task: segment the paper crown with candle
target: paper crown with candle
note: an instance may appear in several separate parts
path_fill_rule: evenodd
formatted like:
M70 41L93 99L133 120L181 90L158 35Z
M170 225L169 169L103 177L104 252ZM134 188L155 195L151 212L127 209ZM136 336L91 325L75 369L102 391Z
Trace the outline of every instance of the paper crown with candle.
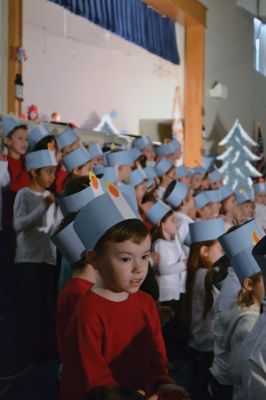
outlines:
M143 156L142 155L141 151L137 148L133 148L131 149L132 153L133 159L135 162L139 157Z
M133 143L133 146L139 150L141 151L146 148L150 146L153 146L152 142L149 136L143 136L143 137L135 139Z
M86 150L84 146L81 145L71 152L65 155L62 160L63 163L68 172L70 173L72 172L74 168L80 167L92 160L90 153Z
M219 189L215 190L208 190L204 192L204 195L208 198L211 203L214 203L221 202L221 190Z
M159 146L155 149L155 152L158 157L159 156L163 155L166 156L173 154L175 151L173 147L172 147L168 144L163 144Z
M162 201L158 201L149 209L146 215L146 216L153 225L156 225L168 212L172 210L170 207L163 202Z
M264 278L265 283L266 281L266 236L264 236L254 247L252 251L252 255L253 255L257 263L262 271Z
M172 168L174 167L174 165L166 159L162 159L156 164L154 168L156 172L158 177L160 177L166 173Z
M234 194L235 194L231 188L227 185L225 185L220 188L221 194L221 199L222 201Z
M149 179L142 168L138 168L134 170L130 173L129 179L129 183L135 187L136 186L142 183L146 180Z
M222 218L214 218L216 219L212 219L200 221L196 221L192 223L189 224L189 230L190 242L193 243L206 241L215 240L219 237L224 234L225 230L225 227L224 222Z
M107 167L101 166L97 165L99 166L94 166L93 169L95 173L95 174L100 175L98 174L103 174L105 179L110 181L112 182L116 182L118 179L117 172L115 167Z
M205 206L210 203L210 200L205 193L206 192L201 192L194 197L195 203L196 210L197 209L199 209Z
M55 153L48 150L40 150L38 151L32 152L27 154L25 158L26 162L26 168L29 172L32 169L38 169L51 166L57 166L57 162L56 160Z
M90 184L91 185L80 191L70 195L62 197L58 196L57 198L57 202L64 217L70 213L79 211L80 209L93 199L105 193L106 189L105 186L105 182L106 182L104 178L99 179L92 173L89 174L90 180Z
M13 116L12 116L4 118L1 122L0 120L0 127L1 125L3 129L3 133L4 137L6 137L15 129L23 126L23 127L27 128L25 123L24 123L17 118Z
M213 184L222 180L223 178L222 176L218 171L214 170L214 171L210 173L209 179L209 183L212 184Z
M166 203L170 205L175 208L179 206L188 194L188 190L187 186L181 183L177 182L176 182L174 187L170 194L169 194L167 198L164 199Z
M227 256L231 261L233 267L239 279L241 284L245 278L251 276L256 273L260 271L259 267L253 256L251 256L253 248L260 240L264 235L263 231L254 219L252 219L231 232L225 234L220 237L219 241L223 248Z
M77 141L79 137L78 136L76 132L73 129L67 128L59 135L56 138L57 143L61 150Z
M59 251L67 260L71 265L81 260L82 254L85 250L85 248L74 229L73 225L74 221L73 221L59 232L50 237L51 241L52 241Z
M75 218L74 223L74 228L86 249L94 249L95 246L100 238L112 227L123 221L133 219L140 219L139 215L131 205L131 201L126 194L122 194L112 183L107 188L107 192L101 196L94 199L80 210L80 211Z
M89 152L92 158L102 156L103 154L102 149L99 143L93 143L91 144L90 144L89 148Z
M176 176L177 179L184 177L189 176L189 174L188 169L183 165L181 165L177 167Z
M253 190L254 188L254 192L255 194L266 193L266 187L265 182L259 182L255 184L254 183Z
M112 151L107 153L106 156L106 160L108 164L108 166L118 166L129 165L133 164L134 160L132 150L130 149L128 150L116 151L112 152Z
M31 130L28 135L29 147L30 150L32 150L35 146L38 143L44 138L48 136L52 136L48 130L44 125L38 125Z

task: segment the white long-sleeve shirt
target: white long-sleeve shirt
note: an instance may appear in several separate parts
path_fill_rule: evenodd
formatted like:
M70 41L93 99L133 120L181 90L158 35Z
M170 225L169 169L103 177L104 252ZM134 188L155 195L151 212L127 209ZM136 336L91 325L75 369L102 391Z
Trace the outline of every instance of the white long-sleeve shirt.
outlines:
M159 301L179 300L180 294L185 291L186 269L186 263L184 259L184 253L178 240L178 239L169 241L167 240L159 239L154 242L153 247L153 251L160 254L160 260L156 270L156 277L159 287Z
M8 185L10 181L10 177L8 169L8 162L6 161L0 161L0 230L2 230L2 189L8 186Z
M28 262L39 263L56 264L56 248L50 240L50 236L54 232L62 217L61 212L54 203L47 206L43 199L51 193L47 190L41 193L35 192L28 188L23 188L17 193L14 205L14 228L17 234L17 243L15 261L17 263Z
M183 249L186 256L190 255L189 254L190 248L184 243L187 236L189 232L189 224L194 222L190 217L185 214L181 212L176 212L176 217L179 223L178 232L178 236Z

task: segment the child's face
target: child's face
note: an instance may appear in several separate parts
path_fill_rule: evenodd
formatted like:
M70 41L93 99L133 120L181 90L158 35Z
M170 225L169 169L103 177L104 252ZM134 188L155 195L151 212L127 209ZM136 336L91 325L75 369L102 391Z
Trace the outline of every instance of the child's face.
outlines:
M167 221L162 222L162 230L166 237L168 237L167 236L171 238L177 234L177 232L179 224L176 217L175 213L173 213L165 220Z
M212 264L216 262L218 259L224 255L224 252L222 247L218 241L217 241L211 246L207 249L208 256L207 254L209 260Z
M205 190L209 189L209 184L208 177L207 179L206 177L202 179L201 184L201 188Z
M90 171L92 171L93 164L93 160L90 161L86 163L86 164L79 168L75 168L74 170L74 174L80 176L88 176Z
M148 162L149 161L153 161L155 158L155 154L154 150L152 146L149 146L144 149L143 149L142 153L146 156Z
M126 165L122 165L118 167L118 177L120 182L125 181L127 181L129 178L130 174L132 170L132 165L130 164Z
M162 176L162 183L168 186L168 184L170 184L174 179L175 181L176 173L176 167L172 167L169 171Z
M233 210L236 204L236 198L234 194L230 196L226 199L225 198L224 204L224 208L226 212L229 212Z
M138 291L147 274L148 268L148 258L150 253L151 241L150 236L148 236L140 243L136 243L131 240L127 240L120 243L116 242L107 242L103 254L97 257L97 266L105 288L113 292L118 293L125 292L130 294Z
M246 202L241 205L240 206L241 217L244 219L249 219L254 218L255 214L255 203L250 201L249 201L247 202Z
M191 188L192 190L196 190L200 188L202 180L202 178L200 174L194 174L191 179Z
M7 137L5 140L5 144L7 145L10 155L12 155L12 153L16 156L20 157L26 154L28 147L28 140L27 138L28 134L26 129L20 128L15 131L11 136L12 137Z
M142 201L144 195L145 195L147 188L147 182L145 181L135 187L136 199L137 197L137 203L140 205Z
M56 167L51 167L44 167L40 169L38 174L32 174L34 175L34 179L38 185L42 187L43 189L47 189L51 186L55 179L55 175Z
M212 202L214 203L210 203L212 212L214 217L217 217L219 214L221 207L221 202Z
M207 220L213 218L213 213L212 208L210 203L208 204L205 205L205 206L198 210L198 213L201 219L203 220Z
M188 186L189 184L190 186L190 178L188 176L184 176L178 179L181 183L182 183Z
M257 204L260 204L265 205L266 203L266 193L257 193L255 196L255 200Z

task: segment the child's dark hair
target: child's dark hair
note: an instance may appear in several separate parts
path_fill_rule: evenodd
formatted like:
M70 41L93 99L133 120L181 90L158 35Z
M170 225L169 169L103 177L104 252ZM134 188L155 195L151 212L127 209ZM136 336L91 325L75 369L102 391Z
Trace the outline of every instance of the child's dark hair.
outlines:
M75 176L70 178L66 181L62 190L59 194L59 197L63 197L71 195L79 192L90 186L90 178L87 176Z
M170 182L170 183L167 187L163 195L163 202L164 200L167 204L166 198L167 200L167 198L172 192L176 184L176 181L174 180ZM174 208L175 211L179 211L182 206L184 203L184 202L189 200L189 195L190 197L189 190L186 195L182 201L179 206Z
M248 291L242 286L238 294L237 299L237 304L243 307L249 307L254 304L253 295L253 291ZM258 272L248 278L251 280L253 286L255 286L262 278L262 272Z
M142 242L146 237L150 235L149 230L141 220L137 219L129 219L121 222L112 227L100 238L96 244L94 249L96 253L101 254L104 250L106 242L116 242L120 243L127 240L132 240L133 242L138 244Z
M175 212L172 208L171 210L167 212L167 213L160 221L160 223L155 226L154 227L151 232L152 236L152 242L156 241L157 239L161 239L166 240L166 239L163 234L162 225L162 223L166 221L168 217L172 215Z
M49 145L52 141L54 144L56 149L57 146L55 138L53 135L48 135L42 139L34 146L33 151L46 150L48 149L48 143Z
M22 124L15 127L15 128L10 131L6 137L7 138L11 139L13 135L14 134L15 134L17 130L22 129L28 130L26 129L28 129L26 124Z
M143 400L144 396L141 394L132 389L122 387L118 386L112 388L104 386L100 386L96 388L91 390L88 395L87 394L86 400Z

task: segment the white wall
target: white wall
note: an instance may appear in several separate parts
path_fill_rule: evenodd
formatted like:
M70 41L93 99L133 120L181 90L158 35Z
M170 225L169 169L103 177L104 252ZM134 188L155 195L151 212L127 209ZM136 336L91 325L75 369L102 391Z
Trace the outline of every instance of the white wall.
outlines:
M167 119L171 117L172 105L175 88L178 83L183 89L183 65L175 66L116 36L107 32L84 19L69 13L62 8L45 0L24 0L23 17L24 21L24 44L28 57L23 69L24 85L24 108L28 107L31 103L37 104L42 112L49 115L54 111L60 111L63 120L75 119L80 125L94 109L100 116L115 109L119 115L114 121L118 128L134 133L139 133L139 119ZM180 56L184 60L184 32L182 26L177 27Z
M8 31L8 4L7 0L1 0L0 3L0 113L7 113L7 62L8 52L7 46Z
M207 19L206 42L205 71L205 125L211 141L208 145L215 144L233 124L235 119L239 118L244 128L252 135L254 123L254 103L253 99L254 87L253 46L253 25L252 18L240 10L236 4L236 0L200 0L208 9ZM219 81L228 88L228 97L226 100L210 98L208 92L214 81Z

